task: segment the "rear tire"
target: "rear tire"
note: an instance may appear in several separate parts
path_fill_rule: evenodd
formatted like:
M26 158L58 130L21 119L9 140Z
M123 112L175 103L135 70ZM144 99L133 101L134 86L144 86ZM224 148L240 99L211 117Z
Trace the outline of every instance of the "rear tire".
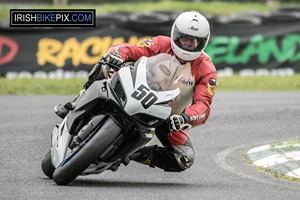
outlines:
M45 175L51 179L53 178L53 174L55 170L55 168L52 163L51 160L51 151L49 151L46 155L44 159L42 161L41 166L43 171Z
M53 175L53 180L59 185L66 185L71 182L81 173L92 164L95 160L101 156L105 151L114 141L119 135L122 129L114 122L112 118L108 118L104 124L93 137L88 140L80 149L75 151L72 155L65 159L55 171Z

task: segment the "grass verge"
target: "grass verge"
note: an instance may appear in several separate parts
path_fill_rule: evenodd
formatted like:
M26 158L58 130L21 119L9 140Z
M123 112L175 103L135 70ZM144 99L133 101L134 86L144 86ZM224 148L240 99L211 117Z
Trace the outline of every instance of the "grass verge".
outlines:
M69 79L38 79L34 78L30 79L22 78L24 79L12 79L0 78L0 95L49 95L53 94L60 95L73 95L78 93L82 87L86 79L75 79L77 78ZM242 77L238 75L235 75L231 77L222 77L218 78L218 85L217 92L222 91L272 91L295 90L300 90L300 74L296 74L293 76L287 76L283 77L279 76L272 76L250 77Z
M49 95L53 94L62 95L69 95L78 94L84 83L86 79L43 79L30 78L12 79L0 78L0 95Z
M279 173L275 171L272 171L272 169L268 167L269 168L265 168L260 166L260 167L257 168L268 173L270 173L275 177L281 179L290 180L288 181L296 182L300 183L300 178L290 177L292 176L287 176L287 175L283 173Z
M274 152L275 151L282 155L284 155L284 153L279 150L283 147L284 147L287 149L283 152L289 151L293 151L295 148L294 144L295 145L299 145L300 143L300 138L295 138L297 139L292 139L288 141L284 142L274 143L270 145L270 146ZM284 173L281 173L275 170L271 167L256 166L258 169L271 174L275 177L281 179L290 180L288 181L296 182L300 183L300 178L293 177L289 176ZM247 152L241 155L245 158L245 162L249 164L253 165L254 162L253 161L248 159ZM290 159L292 161L295 159L291 158L287 158L286 156L286 159Z
M300 178L290 177L292 176L287 176L287 175L283 173L279 173L275 171L272 171L272 168L268 167L257 166L258 169L260 170L271 174L275 177L279 179L282 179L294 182L296 182L300 183ZM247 163L251 165L253 165L253 161L249 160L245 152L242 156L244 157L246 163Z
M260 76L246 77L242 77L238 75L236 75L229 77L222 77L218 78L218 84L219 86L217 90L220 91L271 91L294 90L300 90L300 74L298 73L292 76Z

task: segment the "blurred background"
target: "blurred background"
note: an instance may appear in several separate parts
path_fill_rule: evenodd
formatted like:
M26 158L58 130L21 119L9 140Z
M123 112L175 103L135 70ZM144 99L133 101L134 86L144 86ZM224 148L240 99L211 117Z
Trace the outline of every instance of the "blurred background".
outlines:
M300 71L300 0L227 0L223 1L199 0L174 1L170 0L129 0L125 1L115 0L1 0L0 7L0 76L8 78L24 77L47 78L66 78L75 77L84 78L101 56L105 54L110 46L119 43L125 42L134 44L143 39L147 39L157 35L164 35L169 36L174 19L183 11L196 10L206 16L211 25L211 39L205 51L210 56L218 71L218 77L231 76L237 73L241 76L270 75L291 76ZM9 27L9 10L19 8L38 9L42 8L53 9L61 8L74 9L96 9L96 27L84 28L15 28Z

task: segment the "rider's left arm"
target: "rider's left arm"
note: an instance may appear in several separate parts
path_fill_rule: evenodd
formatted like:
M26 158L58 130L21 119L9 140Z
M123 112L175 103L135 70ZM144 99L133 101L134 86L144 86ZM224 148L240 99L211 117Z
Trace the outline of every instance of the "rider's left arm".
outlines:
M210 106L216 90L217 84L217 79L216 72L213 72L208 74L200 79L195 87L195 90L193 100L193 104L185 109L184 113L186 113L190 118L193 127L194 126L204 124L208 118L210 113Z

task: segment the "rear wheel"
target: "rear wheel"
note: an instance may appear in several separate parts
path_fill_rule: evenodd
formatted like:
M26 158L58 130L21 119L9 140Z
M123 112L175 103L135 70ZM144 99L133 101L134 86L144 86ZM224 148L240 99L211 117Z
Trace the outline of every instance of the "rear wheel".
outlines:
M49 151L46 155L44 159L42 161L41 166L43 171L45 175L51 179L53 178L53 174L55 170L55 168L52 163L51 160L51 151Z
M91 164L104 153L106 149L110 146L119 135L122 129L109 117L107 120L99 130L95 129L95 133L90 139L89 137L79 145L79 147L67 158L58 166L53 175L53 180L59 185L66 185L72 181L81 173Z

